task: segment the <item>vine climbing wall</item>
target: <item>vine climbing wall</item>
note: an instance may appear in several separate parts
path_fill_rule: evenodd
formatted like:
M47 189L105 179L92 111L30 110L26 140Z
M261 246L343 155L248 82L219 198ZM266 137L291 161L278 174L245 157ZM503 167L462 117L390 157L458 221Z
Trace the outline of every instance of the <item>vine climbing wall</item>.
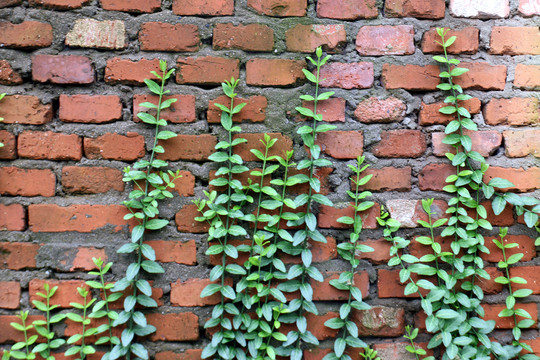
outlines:
M350 164L362 154L373 177L362 189L371 191L375 205L362 214L364 229L360 239L376 251L362 254L355 281L371 309L354 314L361 338L378 350L382 360L407 359L405 324L425 329L417 295L405 296L397 268L388 266L390 246L376 220L383 207L402 225L399 235L409 239L425 233L416 222L426 218L420 199L433 198L436 219L445 216L449 194L442 191L447 177L456 172L444 154L452 149L443 143L444 127L452 116L439 113L446 95L438 89L440 68L431 56L442 53L435 27L446 27L458 38L448 51L470 70L457 81L472 98L463 103L480 130L471 134L473 148L487 159L486 181L499 176L515 184L508 191L540 197L540 1L529 0L187 0L0 0L0 93L8 93L0 102L0 143L0 267L0 347L8 348L23 335L9 326L19 309L28 309L33 317L39 313L31 304L46 282L59 287L52 301L64 309L80 299L76 289L89 279L95 256L114 262L108 281L120 280L132 258L116 252L130 237L123 204L133 186L124 184L122 170L147 154L153 143L153 131L135 115L147 109L139 104L154 100L143 81L159 68L159 58L177 70L165 87L177 101L162 114L178 137L161 142L170 169L181 172L172 191L175 197L160 204L160 217L170 221L165 228L145 235L165 273L148 276L159 308L148 311L147 320L158 330L142 340L153 358L161 360L197 359L210 336L203 325L220 298L198 296L209 281L209 270L220 260L207 254L207 227L193 219L198 215L193 200L203 197L218 166L207 159L225 136L215 102L226 103L220 83L233 77L240 79L236 92L245 106L233 119L238 122L248 143L235 148L251 169L262 166L248 149L257 147L265 132L278 139L272 150L275 155L293 149L296 163L307 156L297 129L306 123L295 108L302 105L299 95L315 92L301 69L313 67L305 59L319 46L332 57L321 69L321 87L336 94L318 104L324 120L338 127L317 137L323 157L333 163L316 171L323 193L335 204L314 206L319 229L328 242L311 244L313 261L326 280L311 283L319 315L308 315L308 327L322 345L304 350L305 359L322 359L337 333L323 324L335 315L345 295L328 284L347 267L338 257L336 245L348 239L349 229L336 219L349 214ZM513 272L526 279L534 294L524 302L536 324L540 299L540 262L534 246L536 235L510 207L495 216L487 200L488 220L495 226L510 226L508 238L525 254ZM486 319L497 320L496 338L504 340L513 324L497 317L505 301L503 286L491 280L479 283L485 294ZM502 274L496 266L501 257L491 239L498 235L497 229L485 232L490 255L483 255L487 272L494 277ZM58 335L66 338L81 330L70 320L55 329ZM529 331L525 339L540 356L538 331ZM292 188L292 194L305 193L308 186ZM420 257L422 249L413 246L408 251ZM430 339L420 334L420 346ZM281 257L288 264L297 260Z

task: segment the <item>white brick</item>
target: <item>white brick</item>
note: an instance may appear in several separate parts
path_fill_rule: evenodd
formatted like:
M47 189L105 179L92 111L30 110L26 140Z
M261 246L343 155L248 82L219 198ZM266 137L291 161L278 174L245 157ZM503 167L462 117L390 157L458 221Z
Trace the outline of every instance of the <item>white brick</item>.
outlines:
M450 11L452 15L458 17L477 18L481 18L485 19L490 18L505 18L509 16L510 11L509 0L451 0L450 5Z

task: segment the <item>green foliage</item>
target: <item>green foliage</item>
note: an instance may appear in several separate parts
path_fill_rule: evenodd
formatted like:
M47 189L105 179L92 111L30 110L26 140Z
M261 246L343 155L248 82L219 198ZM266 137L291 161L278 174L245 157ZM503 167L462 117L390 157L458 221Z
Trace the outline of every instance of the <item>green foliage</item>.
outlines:
M36 335L29 336L28 332L35 327L31 324L27 324L27 322L29 311L21 311L17 316L21 323L17 323L13 322L9 325L16 330L22 332L24 336L24 341L20 342L14 344L9 351L5 351L2 357L2 360L7 360L11 358L17 359L21 359L32 360L36 358L36 354L30 351L30 347L35 344L38 337L37 333Z
M377 351L368 346L364 348L364 352L360 352L360 356L364 359L369 360L381 360L381 358L376 355L378 355Z
M95 349L93 346L86 344L86 338L96 334L96 328L88 328L92 320L88 316L89 310L92 304L97 300L93 298L88 301L89 291L82 287L77 288L78 293L83 299L82 304L73 302L69 305L81 311L83 315L73 312L67 314L68 319L76 323L80 323L82 327L82 333L73 335L67 340L67 345L73 345L64 354L66 356L78 355L77 360L85 360L87 355L95 353ZM82 345L74 345L80 341Z
M427 354L425 350L421 348L417 348L414 341L417 338L418 334L418 329L413 327L409 325L408 324L405 328L407 334L403 336L410 341L410 345L406 345L406 351L414 355L417 360L420 360L420 356L423 356ZM432 356L427 356L429 357L424 357L423 360L434 360L436 359Z
M160 129L167 125L167 121L160 118L161 111L170 107L177 99L163 100L163 96L170 91L164 89L165 83L173 73L174 69L168 71L166 62L160 60L160 74L154 71L151 73L160 80L160 84L148 79L143 80L150 91L159 96L158 104L154 104L147 102L141 103L140 106L156 110L156 116L143 112L136 114L144 123L155 126L155 136L149 159L142 159L135 163L133 168L128 167L124 169L124 182L132 183L134 187L129 196L130 200L123 202L130 212L125 216L125 220L136 219L137 225L131 230L131 242L122 246L117 253L135 254L137 260L128 266L125 277L115 283L112 292L120 292L130 288L132 294L125 297L124 308L113 322L113 326L127 324L121 335L120 342L116 344L107 357L112 360L124 357L129 360L133 354L137 358L145 360L149 358L148 352L143 345L137 342L135 336L146 336L156 331L155 327L147 323L143 312L134 310L137 304L145 308L157 307L155 300L151 298L152 290L148 281L141 278L141 273L145 272L150 274L163 273L163 268L155 260L155 253L151 246L144 243L145 231L161 229L168 225L169 221L165 219L159 219L158 201L174 197L168 189L174 187L174 181L180 177L179 172L162 171L168 164L164 161L156 158L156 154L164 152L164 148L158 144L158 140L164 140L177 136L173 132Z
M33 322L34 327L37 333L46 339L46 343L42 343L37 345L33 348L32 352L41 354L39 355L47 360L52 360L56 358L51 355L51 350L57 349L61 346L65 344L66 341L62 339L54 339L55 334L50 325L58 323L64 320L66 316L65 314L57 314L51 317L51 311L59 307L56 305L51 305L50 301L58 289L58 286L50 287L49 283L44 283L44 294L39 292L35 294L45 300L45 302L34 300L32 302L37 309L45 313L46 317L46 320L37 320Z

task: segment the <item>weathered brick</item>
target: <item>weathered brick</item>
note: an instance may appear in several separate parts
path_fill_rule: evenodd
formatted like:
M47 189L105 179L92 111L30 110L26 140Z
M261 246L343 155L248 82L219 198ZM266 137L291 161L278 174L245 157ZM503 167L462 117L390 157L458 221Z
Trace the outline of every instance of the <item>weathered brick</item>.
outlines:
M172 123L188 123L197 121L196 106L196 99L194 95L181 95L167 95L163 96L163 100L167 100L173 98L177 99L177 101L171 104L170 108L164 109L160 112L160 118L171 122ZM147 112L155 116L156 114L156 110L140 106L139 104L143 102L150 102L156 105L159 99L158 95L138 94L133 95L133 121L138 122L142 121L136 116L140 112Z
M496 26L492 28L489 53L501 55L540 55L540 30L538 26L534 27L516 27ZM516 41L516 39L520 39L520 41Z
M373 344L373 349L377 351L377 355L382 359L390 359L411 360L416 360L416 355L408 352L407 347L411 344L404 342L397 342L395 339L390 342L380 343ZM422 348L427 351L427 355L433 356L433 350L427 349L427 343L418 343L415 339L415 344L417 348Z
M217 85L232 78L239 79L239 72L240 62L238 59L208 56L205 57L200 57L178 58L177 62L176 83L181 84Z
M234 0L174 0L172 8L174 14L179 15L188 16L192 15L199 16L216 16L233 15L234 11Z
M0 117L4 118L3 123L10 124L19 124L42 125L51 121L53 116L52 104L42 104L39 98L34 96L20 95L7 95L2 100L2 106L0 106Z
M372 264L385 264L389 261L390 257L390 251L392 244L388 241L382 237L382 239L372 240L367 240L361 241L361 244L368 246L375 250L371 252L356 253L356 257L361 259L365 259L369 260Z
M4 60L0 60L0 85L15 85L23 83L23 81L20 75L15 71L13 69L8 61Z
M25 210L23 206L19 204L14 204L8 205L0 204L0 230L15 231L21 231L25 230L26 226L26 215Z
M517 247L504 249L507 257L517 253L522 253L524 255L521 261L526 262L532 260L536 256L536 252L534 244L534 239L526 235L507 235L504 240L504 244L517 243ZM500 241L499 237L490 236L485 238L485 246L489 249L490 253L488 254L482 253L481 255L484 260L489 262L496 263L503 260L502 251L497 247L493 241L494 238ZM513 283L512 287L514 287Z
M124 190L124 183L122 180L122 171L115 169L106 167L72 166L66 166L62 168L62 179L61 181L63 190L68 193L81 193L86 194L105 193L112 189L121 192Z
M472 143L472 150L479 152L482 156L486 157L493 154L502 144L502 135L498 132L493 130L489 131L471 131L465 130L462 134L470 136ZM433 153L437 156L445 156L445 153L455 153L455 148L450 145L444 144L443 140L446 136L446 134L442 132L433 132L432 137Z
M286 45L288 50L294 52L314 52L320 45L325 52L335 53L340 52L347 43L345 26L341 25L307 25L299 24L286 31L285 35Z
M436 191L442 191L443 187L447 185L446 181L445 181L448 176L456 174L456 169L450 164L445 163L443 164L436 163L432 163L425 166L420 172L418 176L418 184L419 188L423 191L427 191L431 190Z
M322 115L325 122L345 122L345 116L346 100L342 98L330 98L330 99L319 101L317 104L317 113ZM308 101L303 101L301 106L314 111L314 102ZM302 121L306 120L306 117L299 115L298 119Z
M23 169L15 167L4 167L0 169L0 193L4 195L17 196L41 196L50 197L55 195L56 179L54 173L48 169Z
M166 140L160 140L159 144L163 146L166 152L158 155L158 158L165 160L175 161L182 160L201 161L205 160L214 152L214 148L217 143L217 140L215 136L207 134L195 135L187 135L179 134L177 137Z
M369 88L373 85L374 79L374 74L373 63L369 62L360 62L356 63L330 63L323 66L320 71L320 87L336 87L345 89L362 88Z
M496 267L486 266L484 269L490 277L490 279L485 279L477 276L477 285L483 290L484 294L489 295L495 295L499 294L504 291L505 286L502 284L496 282L495 279L500 276L504 276L503 272Z
M247 99L239 98L234 98L234 105L236 106L243 103L247 103L240 112L233 115L233 122L240 122L246 121L253 122L262 122L266 119L267 98L264 96L252 96ZM221 110L213 104L217 103L223 105L230 109L230 97L224 95L212 100L209 100L208 104L207 119L208 123L219 123L221 118Z
M213 295L208 297L201 298L200 294L206 286L212 283L218 283L218 281L211 282L210 280L204 279L193 278L184 281L179 280L171 284L171 293L170 297L172 306L176 306L191 307L198 306L215 305L221 302L221 297L219 293ZM233 286L232 279L226 279L226 285Z
M454 79L454 83L461 85L463 89L485 90L485 91L492 90L504 90L507 72L506 66L502 65L492 65L488 63L480 62L476 62L474 63L460 63L460 67L469 69L469 71Z
M527 130L521 131L507 130L503 132L505 148L507 157L524 157L532 154L535 157L540 157L540 130Z
M36 6L48 9L64 10L68 10L80 8L84 5L88 4L91 0L30 0L29 3L32 6Z
M436 103L432 104L426 104L422 102L421 108L419 114L419 125L438 125L436 124L445 125L451 121L456 119L455 114L443 114L439 112L439 109L448 105L447 103L441 102ZM473 98L468 100L459 102L459 105L467 109L470 114L478 114L481 109L481 101L477 98Z
M326 239L326 243L314 242L310 245L310 249L312 253L314 263L323 263L333 259L337 259L337 250L336 241L334 238L327 236ZM284 253L280 253L280 259L282 259L284 263L289 264L301 264L302 260L296 256L292 256Z
M529 97L531 98L521 98L499 99L494 98L489 101L484 108L483 114L485 120L488 125L508 125L519 126L532 125L538 123L540 120L540 100L535 98Z
M13 281L0 281L0 308L7 309L17 309L19 306L20 298L21 294L21 290L19 282Z
M149 336L151 341L184 341L197 340L199 337L198 318L195 314L188 312L182 313L171 313L165 314L155 313L147 314L148 323L154 325L157 329L155 333Z
M356 38L356 49L361 56L403 55L408 55L413 54L415 50L414 41L414 28L410 25L399 25L395 26L385 25L380 26L364 26L360 28Z
M222 24L216 24L213 31L213 42L212 44L214 49L237 49L247 51L269 52L273 50L274 44L274 33L273 29L265 25L259 24L252 24L244 25L240 24L236 26L230 23L226 23Z
M59 100L59 116L60 120L65 122L88 123L105 123L122 119L122 104L119 96L113 95L67 95L61 94Z
M79 247L75 256L72 261L70 271L80 270L87 271L96 269L96 265L94 263L92 259L94 258L98 259L102 259L106 264L107 258L106 254L105 249L100 249L92 247Z
M512 329L515 325L513 317L506 317L502 318L497 315L506 308L506 305L500 304L482 304L485 312L484 320L494 320L496 323L495 329ZM518 303L515 308L523 309L527 311L531 316L531 317L536 323L531 327L535 328L537 326L538 318L538 311L536 303ZM517 320L518 322L525 319L523 317L517 316Z
M338 204L334 204L334 207L323 205L320 206L318 218L318 224L320 228L347 229L352 227L352 225L345 224L336 222L340 217L345 216L354 217L354 210L350 203L340 203ZM359 213L359 215L362 219L364 229L376 229L378 226L376 218L380 216L380 205L376 203L369 209Z
M483 19L496 18L503 18L508 17L510 12L509 1L507 0L492 0L488 2L481 0L450 0L449 10L452 15L456 17L479 18Z
M76 19L73 28L66 34L65 43L67 46L87 48L109 49L116 50L124 49L127 45L125 40L126 34L124 22L119 20L109 20L99 21L87 18L85 19Z
M141 46L141 50L146 51L162 51L185 52L195 52L199 50L200 44L200 38L197 25L191 24L170 24L162 22L147 22L142 25L139 34L139 39Z
M330 285L331 280L339 279L341 272L329 271L324 274L324 282L316 282L312 283L313 293L313 300L318 301L339 301L348 300L349 296L349 291L339 290ZM354 286L360 289L363 298L366 298L369 294L369 277L366 271L354 273Z
M177 179L172 183L176 186L170 190L177 193L180 196L185 197L194 195L195 179L194 175L188 171L178 171L181 177Z
M208 224L204 222L199 222L195 220L195 217L202 216L197 210L196 204L188 204L181 207L176 214L175 219L178 231L188 233L207 233L209 228Z
M154 248L156 255L156 260L162 262L172 262L187 265L196 265L197 261L196 257L197 253L196 243L195 240L182 241L174 240L153 240L144 242L146 243Z
M416 91L435 90L437 85L440 83L439 72L439 67L435 65L428 65L424 66L414 65L403 65L383 64L381 80L386 89L401 89Z
M84 154L89 159L104 159L113 160L134 161L144 156L145 154L145 145L143 136L133 132L128 132L125 136L114 133L107 133L96 138L84 138Z
M138 13L149 13L154 12L161 9L161 0L100 0L100 5L104 10L115 11L129 12Z
M256 149L264 153L265 148L261 141L263 138L264 134L260 133L244 133L233 137L233 139L240 137L244 138L248 141L234 147L234 153L240 155L244 161L258 161L258 158L249 150ZM288 136L281 133L267 133L272 138L276 138L278 139L272 148L268 152L268 156L273 156L275 155L284 157L285 151L291 151L293 147L292 139Z
M151 79L156 80L157 78L149 72L154 71L159 72L159 59L143 59L134 61L127 59L113 58L108 60L106 65L104 79L106 83L114 84L118 83L132 85L144 85L144 79Z
M60 280L48 279L44 280L38 279L32 279L29 283L29 291L30 301L36 300L43 301L43 299L36 294L38 292L45 293L43 286L46 282L50 287L59 286L55 294L51 299L51 304L56 304L63 308L68 308L72 307L69 303L74 302L80 303L83 300L77 290L78 287L82 287L88 290L89 288L83 280ZM87 300L91 299L89 295Z
M405 286L406 288L407 283L401 283L399 275L399 270L395 270L379 269L377 272L377 276L378 298L419 298L419 294L417 292L407 295L404 294ZM413 280L418 280L418 276L415 274L412 275ZM422 289L421 292L424 296L427 294L427 291ZM414 253L412 254L416 256L418 254Z
M168 351L156 353L155 358L157 360L196 360L201 359L202 350L198 349L187 349L181 353L175 353L171 351Z
M323 133L319 133L315 143L320 146L322 152L336 159L355 159L363 154L363 136L362 131L330 131Z
M307 1L305 0L279 0L278 2L271 0L248 0L247 4L249 8L250 8L263 15L278 17L305 16L306 15Z
M251 59L246 64L246 82L248 85L261 86L293 86L305 78L302 70L306 65L305 61L284 59L262 59Z
M390 97L385 99L379 99L374 97L370 97L360 102L354 112L355 118L364 123L386 123L402 121L406 113L406 104L402 101L394 97Z
M540 269L538 266L514 266L510 268L510 277L519 277L524 278L527 282L527 284L512 284L512 288L514 291L518 289L529 289L533 291L533 294L540 294L540 283L536 275ZM528 239L531 241L534 239ZM535 250L533 247L533 251Z
M20 270L25 269L36 268L36 258L40 245L38 244L14 242L0 242L0 269Z
M91 60L87 57L83 56L65 55L41 55L35 55L32 59L32 80L39 82L49 82L55 84L89 84L94 82L94 71Z
M395 308L383 306L375 306L370 309L362 311L353 310L352 320L358 325L359 335L364 336L391 337L401 336L404 332L405 326L405 310L402 308Z
M401 168L387 167L379 169L374 169L368 168L361 174L361 178L368 175L372 175L372 178L364 185L359 187L360 190L383 191L411 191L411 179L412 169L408 167ZM351 182L351 189L353 192L357 185ZM353 177L356 181L356 178L353 174Z
M481 204L486 210L487 214L486 219L489 219L490 223L494 226L510 226L514 224L514 216L513 205L507 204L502 212L498 215L494 214L491 200L481 202ZM471 217L476 217L476 212L471 209L467 209Z
M540 65L533 65L517 64L515 69L514 86L520 88L531 90L540 90Z
M25 340L24 333L13 328L9 323L16 323L21 324L21 320L14 315L0 315L0 327L2 328L2 332L0 332L0 343L15 342L20 342ZM37 320L45 320L45 317L41 315L29 315L26 321L27 326L28 325ZM29 337L37 334L34 329L30 329L28 332Z
M479 47L479 29L475 27L466 27L460 30L454 30L452 29L448 31L445 37L447 39L452 36L456 36L456 40L451 46L447 48L447 53L456 54L473 54L477 52ZM436 42L441 42L440 37L437 33L436 29L433 28L424 33L422 40L422 52L426 54L429 53L442 53L444 48Z
M492 166L484 173L484 182L488 183L493 178L498 177L509 180L516 186L505 189L499 189L502 191L507 191L526 192L540 189L540 167L531 167L527 169L517 168L505 168Z
M0 159L9 160L15 159L17 157L16 148L16 136L11 133L5 130L0 130L0 141L4 146L0 148Z
M53 33L51 24L34 21L25 21L19 24L16 24L3 21L5 22L0 22L0 47L29 49L47 47L51 45L53 40Z
M82 142L80 137L74 134L68 134L48 132L30 131L25 131L18 135L18 155L23 158L57 160L80 160L82 157Z
M417 130L390 130L381 132L381 140L372 150L373 154L378 157L405 157L416 158L422 156L426 150L427 147L425 138L421 131Z
M328 18L344 20L353 20L371 18L376 18L378 15L378 9L375 0L319 0L317 3L317 16L323 18Z
M117 232L122 230L128 223L122 218L128 211L124 206L118 205L72 205L63 207L53 204L33 204L28 206L28 223L31 231L36 232L67 232L71 231L80 232L90 232L105 227L115 227L110 230Z
M398 220L401 224L401 228L414 228L419 226L417 222L418 220L429 221L428 217L422 207L421 200L394 199L386 201L386 206L392 218ZM441 218L447 217L445 213L448 207L446 201L440 200L435 200L431 208L433 215L431 220L435 221Z
M389 0L385 2L385 16L390 17L414 17L424 19L440 19L444 18L445 12L445 0Z
M519 0L519 5L518 9L519 13L523 16L528 17L536 15L540 15L540 3L536 0Z

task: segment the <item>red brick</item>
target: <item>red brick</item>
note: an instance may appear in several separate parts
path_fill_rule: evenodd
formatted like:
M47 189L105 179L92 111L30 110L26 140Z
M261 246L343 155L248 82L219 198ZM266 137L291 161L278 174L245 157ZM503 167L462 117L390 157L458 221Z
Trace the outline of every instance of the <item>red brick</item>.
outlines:
M25 230L26 226L26 215L25 210L23 206L19 204L14 204L8 205L0 204L0 230L15 231L21 231Z
M247 141L234 147L234 153L240 155L244 161L258 161L258 158L249 150L256 149L264 153L264 146L260 140L262 140L265 134L257 133L243 133L240 135L232 137L234 138L241 137L247 139ZM268 151L268 156L284 156L285 151L290 151L293 147L292 139L288 136L281 133L267 133L272 138L276 138L278 139L272 148Z
M532 125L540 121L540 100L533 98L521 98L499 99L494 98L489 101L484 108L484 119L488 125L510 125L517 126Z
M274 44L274 33L273 29L265 25L257 24L252 24L244 25L240 24L236 26L230 23L226 23L222 24L216 24L213 33L213 48L217 50L222 49L237 49L247 51L268 52L273 50Z
M485 267L484 269L490 277L490 279L486 279L479 277L476 278L476 282L479 287L483 290L484 294L489 295L495 295L503 293L504 285L495 282L495 278L500 277L498 276L503 276L503 272L495 267Z
M528 17L535 15L540 15L540 6L536 0L519 0L519 5L518 9L519 13L523 16Z
M505 65L492 65L488 63L477 62L475 63L460 63L460 67L469 69L469 71L458 77L454 78L454 83L461 85L463 89L485 90L485 91L492 90L504 90L506 82L507 70Z
M9 324L14 322L21 324L21 320L17 317L13 315L0 315L0 328L2 328L2 332L0 332L0 343L16 342L20 342L25 340L23 332L16 330ZM40 315L29 315L26 321L27 326L37 320L45 320L45 317ZM28 333L29 337L37 334L34 329L30 329Z
M506 179L513 183L516 186L505 189L499 189L502 191L506 191L527 192L540 189L540 167L531 167L527 169L515 168L505 168L492 166L484 173L484 182L488 182L495 177Z
M248 0L247 4L249 8L250 8L263 15L278 17L285 17L304 16L306 15L307 1L305 0L281 0L277 1L271 0Z
M407 107L404 102L394 97L390 97L385 99L379 99L374 97L370 97L360 102L354 112L355 118L364 123L388 123L401 121L405 116Z
M517 253L523 253L524 255L521 261L526 262L532 260L536 256L536 252L534 244L534 239L526 235L507 235L504 240L504 244L517 243L517 247L505 249L506 256L508 257ZM496 263L503 260L502 251L497 247L493 241L494 238L500 241L500 237L486 236L485 241L485 246L489 249L490 253L488 254L482 253L481 255L484 260L489 262ZM519 269L523 269L523 267L519 267ZM491 223L491 219L489 218Z
M424 19L440 19L444 18L445 12L445 0L390 0L385 2L385 17L414 17Z
M196 243L195 240L182 241L174 240L153 240L145 242L154 248L156 255L156 259L157 261L169 263L170 262L187 265L196 265L197 261L196 257L197 253Z
M480 203L486 208L487 214L486 219L488 219L492 225L497 226L510 226L514 224L514 215L513 206L509 204L506 205L504 210L498 215L495 215L492 208L492 201L484 201ZM470 216L476 216L476 212L472 211L469 208Z
M473 54L477 52L479 47L479 29L475 27L466 27L460 30L449 30L444 38L447 39L452 36L456 36L455 42L447 49L447 53L454 54ZM441 42L440 36L437 33L435 28L433 28L424 33L422 40L422 52L426 54L431 53L437 53L435 54L443 53L443 49L441 45L437 44L436 41Z
M194 95L169 95L163 96L163 100L174 98L178 100L171 104L169 108L165 109L160 112L160 118L171 122L172 123L188 123L197 121L196 106L196 100ZM148 112L155 116L157 111L139 106L140 103L145 102L149 102L157 104L159 98L157 95L135 94L133 97L133 121L138 122L142 121L136 116L140 112Z
M170 297L172 306L193 307L198 306L215 305L221 302L221 297L219 293L203 298L200 295L203 289L208 285L212 283L218 283L220 280L212 282L207 279L201 279L194 278L184 281L179 280L171 284L171 292ZM226 284L232 287L232 279L227 279Z
M89 84L94 82L94 69L91 60L87 57L83 56L65 55L35 55L32 59L32 80L39 82L49 82L55 84Z
M330 271L325 273L325 278L323 282L313 282L312 286L314 294L312 299L315 301L346 301L349 297L349 292L344 290L339 290L330 285L330 280L338 279L341 273L339 272ZM362 297L365 298L369 295L369 277L367 272L364 271L360 273L356 272L354 275L354 283L353 285L360 289L362 293Z
M286 31L285 35L286 45L288 50L294 52L307 52L311 53L321 46L324 51L332 53L340 52L346 44L346 31L344 25L307 25L299 24Z
M334 204L334 207L324 205L320 205L318 217L318 224L320 228L347 229L353 227L350 225L339 223L337 221L340 217L345 216L354 217L354 210L351 203L341 203L339 204ZM359 214L362 219L364 229L375 229L378 227L376 218L380 216L380 205L376 203L369 209L359 213Z
M197 25L189 24L171 24L160 22L147 22L142 25L139 33L140 49L143 51L162 51L185 52L195 52L199 50L200 44L200 38Z
M307 322L307 327L317 339L322 340L331 339L337 337L338 333L338 330L329 328L323 325L325 322L332 318L338 317L340 315L332 311L321 315L306 314ZM284 331L285 335L289 331Z
M21 4L22 2L22 0L0 0L0 9Z
M245 102L246 104L243 109L238 113L233 115L233 122L240 122L246 121L253 122L262 122L266 119L267 97L258 95L256 96L252 96L247 99L241 98L234 98L234 105L236 106ZM230 98L224 95L212 100L209 100L208 104L207 119L208 123L219 123L221 119L221 110L214 105L216 103L223 105L230 109Z
M4 195L19 196L25 196L29 197L34 196L41 196L50 197L55 195L56 179L54 173L48 169L23 169L15 167L4 167L0 169L0 193Z
M360 28L356 38L356 49L361 56L403 55L408 55L413 54L415 50L414 41L414 29L412 25L383 26L364 26Z
M400 336L404 334L405 324L405 311L402 307L401 309L382 306L375 306L370 309L361 311L353 310L353 315L352 319L358 326L360 336L394 337Z
M508 317L502 318L498 317L499 313L506 308L506 305L482 304L485 312L484 320L495 320L496 324L495 329L512 329L514 326L514 321L513 317ZM521 303L516 304L516 308L524 309L529 313L536 324L538 320L538 312L536 303L529 303L525 304ZM518 316L517 318L518 322L524 319L524 318ZM537 327L533 324L533 328Z
M208 56L204 57L200 57L178 58L177 62L176 83L181 84L217 85L232 78L239 79L239 72L240 62L238 59Z
M29 3L32 6L42 7L48 9L64 10L68 10L80 8L84 5L88 4L91 0L30 0Z
M159 59L144 59L132 61L128 59L112 58L107 61L104 77L105 82L111 84L118 84L118 83L130 85L144 85L144 79L150 79L157 80L157 78L149 72L154 71L159 72Z
M507 130L503 132L506 154L509 157L524 157L532 154L535 157L540 157L540 130L527 130L521 131Z
M435 65L428 65L424 66L414 65L403 65L383 64L381 80L386 89L401 89L416 91L435 90L437 85L440 83L439 72L439 67Z
M401 283L399 275L399 270L393 270L379 269L377 273L378 297L381 298L419 298L419 294L416 292L408 295L404 295L404 291L406 286L408 282L404 283ZM420 278L414 274L413 274L412 278L416 281ZM422 293L425 297L428 291L422 289Z
M18 155L23 158L57 160L80 160L82 156L82 142L80 137L74 134L52 133L54 132L23 131L18 137Z
M19 124L42 125L51 121L53 116L52 104L42 104L39 98L34 96L18 95L13 95L11 96L5 96L2 101L0 108L0 117L4 118L3 123L8 124Z
M527 282L527 284L512 284L513 291L520 289L529 289L533 291L533 294L540 294L540 282L537 275L540 268L537 266L514 266L510 268L510 277L519 277L524 278ZM529 239L531 245L533 239ZM533 247L532 251L535 251L534 246ZM507 256L511 256L508 253ZM526 259L521 261L527 261Z
M278 59L262 59L251 59L246 64L246 84L257 86L293 86L305 78L302 69L306 67L306 63L300 60Z
M372 153L378 157L405 157L416 158L422 156L426 150L427 146L424 136L419 130L390 130L381 132L381 141L373 148Z
M355 159L363 154L363 136L362 131L330 131L323 133L319 133L315 143L320 146L322 152L336 159Z
M376 18L378 15L378 9L375 0L319 0L317 3L317 16L323 18L328 18L344 20L353 20L369 18Z
M488 131L469 131L465 130L463 133L471 138L472 144L472 151L478 151L482 156L486 157L493 154L502 144L502 135L496 131L492 130ZM445 156L445 153L455 153L455 148L442 142L446 135L444 132L436 132L432 134L433 155L440 156Z
M175 353L171 351L167 351L158 353L156 353L155 358L157 360L197 360L201 359L202 350L198 349L187 349L181 353Z
M323 66L320 72L320 87L336 87L345 89L362 88L369 88L373 85L374 77L373 63L369 62L359 62L357 63L330 63Z
M181 207L176 214L175 219L178 231L186 233L207 233L209 228L208 224L205 222L199 222L195 220L195 217L202 216L197 210L196 204L188 204Z
M112 231L117 232L123 230L128 223L123 218L128 211L124 206L118 205L80 205L60 206L53 204L33 204L28 206L28 224L32 232L66 232L70 231L87 233L105 227Z
M538 26L534 27L518 27L496 26L492 28L489 53L491 54L506 55L540 55L540 30ZM516 41L516 39L520 39L520 41Z
M515 69L514 86L520 88L530 90L540 90L540 65L533 65L517 64Z
M314 173L315 177L318 178L321 184L321 188L319 193L324 195L328 195L331 190L329 179L330 174L332 173L334 169L329 167L325 167L321 168L315 168ZM298 184L287 188L287 191L291 194L295 194L297 195L309 192L309 184L305 183L303 184ZM298 174L302 174L309 175L309 169L303 169L299 171L290 167L289 172L289 177Z
M161 0L100 0L101 7L105 10L113 11L117 11L139 13L150 13L161 9Z
M122 119L122 104L120 98L114 95L66 95L62 94L59 99L59 116L60 120L65 122L88 123L105 123Z
M359 187L360 190L383 191L411 191L411 175L412 171L411 167L397 168L389 167L378 169L374 169L368 168L361 174L361 178L368 175L374 175L367 184ZM351 182L351 191L355 190L356 186L355 184ZM355 175L352 175L355 180L356 179Z
M426 104L422 102L421 108L419 114L419 125L446 125L451 121L456 119L456 114L443 114L439 112L439 109L448 105L447 103L441 102L436 103L432 104ZM478 114L481 109L481 101L477 98L473 98L468 100L459 102L459 105L466 108L470 114Z
M0 60L0 85L15 85L23 83L23 81L20 75L15 71L13 69L8 61L4 60Z
M206 16L214 16L233 15L234 11L234 0L174 0L172 8L174 14L186 16L192 15L199 16L199 15Z
M84 138L84 150L85 156L89 159L101 159L116 160L133 161L143 157L145 154L145 150L144 137L134 132L128 132L125 136L114 133L107 133L94 139L92 138Z
M21 295L21 290L19 282L13 281L0 281L0 308L9 309L15 309L19 308L20 297Z
M445 181L448 176L453 175L457 173L455 168L451 164L443 163L445 164L433 163L425 166L421 171L418 176L418 185L421 191L427 191L431 190L436 191L442 191L443 187L447 185L446 181Z
M390 258L390 254L391 242L390 242L383 238L384 239L372 240L365 240L361 242L362 245L366 245L373 248L375 250L372 252L363 252L359 254L357 252L356 257L362 259L366 259L375 264L386 264Z
M187 135L179 134L177 137L166 140L160 140L159 144L163 146L165 150L165 154L158 154L158 158L165 160L175 161L182 160L202 161L207 159L214 151L214 148L217 143L217 140L215 136L207 134L197 135Z
M99 21L88 18L75 20L73 27L66 35L65 44L72 47L92 48L118 50L124 49L127 45L126 40L126 34L124 22L119 20L109 20Z
M0 44L6 48L17 48L28 49L46 47L51 46L53 39L53 33L51 24L34 21L25 21L19 24L16 24L8 22L0 22Z
M112 189L121 192L124 190L124 183L122 180L122 172L119 170L107 167L69 166L62 167L62 187L65 192L70 193L81 193L88 194L105 193Z
M324 121L329 122L345 122L345 116L346 100L342 98L330 98L330 99L319 101L317 104L317 113L322 115ZM314 102L302 101L302 107L308 108L313 111L314 109ZM301 116L300 119L305 121L305 117Z
M157 328L156 332L150 336L150 341L184 341L197 340L199 336L198 318L195 314L188 312L182 313L173 313L163 314L155 313L147 314L148 322Z
M73 302L82 303L83 299L79 294L77 290L78 287L82 287L88 290L89 288L83 280L60 280L48 279L44 280L36 279L32 279L29 283L29 291L30 303L34 300L44 301L44 300L35 293L39 292L43 293L45 292L43 287L46 282L50 287L59 286L55 294L51 299L51 304L57 304L63 308L71 308L70 303ZM90 300L90 294L87 299Z
M195 179L194 175L188 171L181 171L178 173L182 176L175 180L174 183L175 187L171 189L172 192L176 192L180 196L185 197L194 195Z
M36 268L36 259L40 246L39 244L12 242L0 242L0 269L20 270L25 269Z
M423 211L421 200L394 199L386 201L386 207L392 218L400 222L402 228L413 228L418 227L418 220L429 221L428 217L424 210ZM447 218L446 211L448 206L445 200L435 200L431 208L434 215L432 215L432 220L435 221L441 218Z
M106 264L107 260L105 249L100 249L92 247L79 247L75 256L73 259L72 264L70 271L79 270L89 271L96 269L96 267L92 259L94 258L98 259L102 259Z
M5 130L0 130L0 141L4 146L0 148L0 159L7 160L11 160L17 158L16 147L16 136L11 133Z

